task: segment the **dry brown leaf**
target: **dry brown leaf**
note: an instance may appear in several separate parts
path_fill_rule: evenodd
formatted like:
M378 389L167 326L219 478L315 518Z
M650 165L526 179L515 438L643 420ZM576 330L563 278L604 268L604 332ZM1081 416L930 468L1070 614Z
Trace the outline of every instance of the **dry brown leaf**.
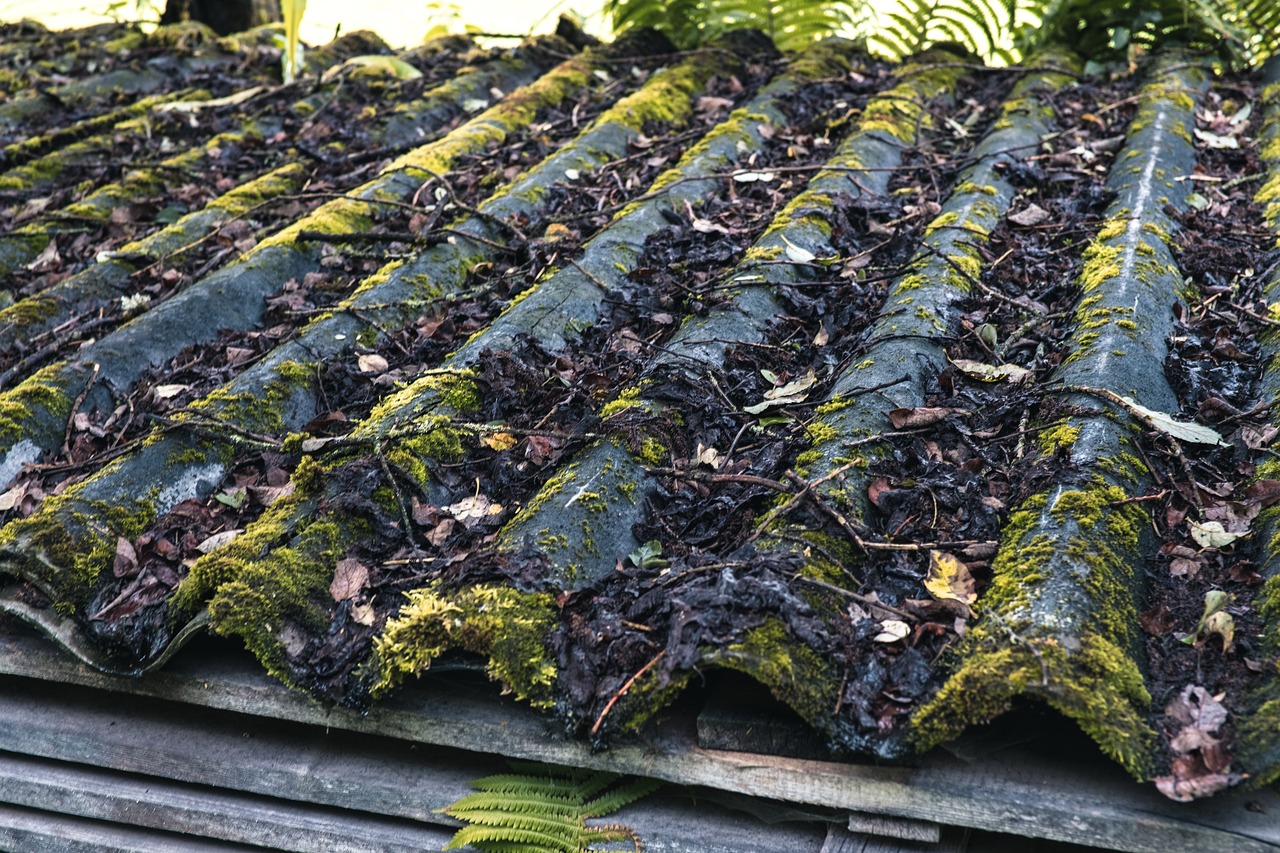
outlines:
M368 567L353 557L338 561L330 588L331 595L335 601L349 600L359 594L362 589L368 585L369 577Z
M230 529L211 535L196 545L196 550L202 553L207 554L233 541L244 530L240 529Z
M358 369L363 374L380 374L386 372L389 368L389 364L385 358L377 354L367 354L358 354L357 361Z
M953 415L964 416L970 414L965 410L952 408L934 407L921 407L917 408L897 408L890 410L886 414L895 429L910 429L926 427L940 422Z

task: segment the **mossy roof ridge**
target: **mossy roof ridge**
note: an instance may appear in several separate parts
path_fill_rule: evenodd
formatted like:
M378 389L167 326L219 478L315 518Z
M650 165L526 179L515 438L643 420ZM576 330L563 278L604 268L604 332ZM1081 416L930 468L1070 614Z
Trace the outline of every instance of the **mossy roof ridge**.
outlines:
M338 310L305 326L300 333L213 394L193 404L202 418L218 418L220 422L244 430L281 436L296 432L322 411L321 391L309 378L322 372L325 362L346 357L368 334L393 335L418 318L425 304L457 296L467 282L467 269L496 255L509 234L495 223L514 220L533 228L546 218L550 203L544 194L527 190L551 187L568 168L588 169L625 155L646 120L634 115L634 105L656 95L670 97L672 78L683 82L678 94L689 104L686 110L670 104L672 130L677 130L711 75L733 69L721 61L710 63L706 55L694 55L657 74L634 94L603 112L593 124L529 172L479 205L477 212L452 224L458 240L438 244L410 261L395 261L363 282L350 302L351 310ZM121 457L118 465L84 483L83 500L119 499L147 482L188 483L201 500L221 479L235 455L235 442L177 432L158 432L143 447ZM178 592L176 621L187 620L214 590L202 566L197 566ZM392 442L386 449L394 460L399 452ZM226 571L220 572L220 582L233 580ZM206 562L217 565L221 557Z
M1069 452L1072 463L1061 480L1025 499L1011 516L993 566L993 583L979 604L982 619L966 637L955 658L955 671L936 698L914 717L915 735L928 745L1006 712L1018 696L1035 696L1075 720L1106 752L1137 778L1148 778L1162 767L1144 674L1145 663L1138 617L1144 597L1145 563L1154 548L1147 511L1130 500L1148 493L1154 480L1135 450L1132 416L1116 399L1125 396L1154 411L1177 412L1177 398L1163 370L1175 307L1185 298L1186 286L1174 261L1170 233L1177 227L1167 210L1185 209L1188 192L1174 177L1190 174L1197 158L1191 135L1197 103L1208 88L1208 73L1198 64L1175 52L1154 58L1140 102L1107 184L1115 192L1105 223L1085 252L1068 355L1052 378L1055 385L1073 390L1065 405L1070 439L1050 452Z
M480 657L491 676L525 702L560 713L580 735L601 739L642 725L680 694L698 667L738 670L762 684L837 747L895 757L940 741L1028 696L1058 707L1136 776L1155 771L1158 749L1141 665L1137 586L1151 555L1148 473L1131 449L1141 423L1106 394L1124 395L1155 411L1177 413L1180 399L1162 378L1169 305L1194 303L1195 285L1180 281L1170 244L1194 181L1194 114L1208 81L1190 57L1144 57L1136 113L1109 180L1116 199L1084 252L1063 363L1051 382L1093 388L1051 398L1072 413L1040 442L1046 468L1057 458L1075 471L1026 492L1004 526L991 583L936 699L886 738L850 721L845 650L820 645L806 630L857 623L853 600L876 616L915 611L897 589L878 600L859 586L861 534L876 524L869 491L892 432L885 410L927 408L977 302L988 270L1008 261L989 248L1051 154L1064 92L1080 79L1078 58L1050 50L993 83L965 60L941 51L890 67L833 40L783 64L758 35L735 34L705 50L636 63L637 49L577 53L550 39L524 53L475 52L474 66L430 87L386 80L338 96L362 98L374 142L351 157L351 184L328 186L325 157L278 136L269 116L244 137L225 125L199 129L191 161L165 150L166 166L202 169L204 144L274 147L279 158L228 178L212 202L154 230L102 245L95 263L42 276L20 269L21 298L0 313L0 500L6 501L0 538L0 608L37 625L93 666L132 674L162 665L192 634L210 627L243 640L275 676L318 697L359 705L387 695L451 650ZM737 602L742 629L650 666L656 646L585 716L571 698L565 661L596 648L571 632L584 602L634 575L657 596L703 574L727 596L744 595L742 566L765 572L768 592ZM129 581L112 571L195 504L229 520L243 466L264 453L283 467L293 492L236 516L238 536L178 564L176 580L134 614L103 616ZM710 490L733 527L716 551L682 553L681 533L656 527L666 500L754 470L716 468L726 448L748 454L788 429L789 447L767 488L809 485L832 516L772 492L738 505ZM71 63L73 109L43 119L15 110L9 118L34 138L6 149L14 166L39 165L98 135L129 131L136 110L94 90L105 79ZM672 234L692 257L715 243L717 204L761 205L732 236L741 243L704 264L673 258L688 289L649 305L643 255ZM1269 678L1280 682L1279 512L1264 510L1256 525ZM1247 769L1263 780L1280 776L1280 687L1260 687L1244 731ZM160 421L57 481L75 438L129 407ZM546 411L489 399L510 379L532 400L600 352L619 353L616 384L595 374ZM258 361L217 363L217 379L143 375L179 355L169 330L201 340L200 357L229 347ZM250 67L213 98L261 85L322 119L338 78L276 90L275 69ZM268 32L221 42L189 27L150 45L212 68ZM671 391L674 377L725 401L739 439L701 444L709 427ZM845 328L828 328L800 307L843 277L867 307ZM129 319L116 309L155 270L178 271L187 258L201 273ZM264 310L284 283L334 271L323 309ZM887 267L860 268L906 200L921 227ZM726 385L732 360L757 350L769 394L812 377L812 385L759 413L759 378ZM805 98L857 77L863 89L827 109L823 133L794 131ZM1280 85L1254 104L1262 160L1280 164ZM88 315L103 317L93 339L66 362L39 355L61 329ZM570 109L559 128L537 122L538 103L597 91L586 120ZM243 219L262 229L255 249L205 252L225 225ZM471 48L466 38L451 37L400 54L422 68ZM324 676L305 658L345 630L360 637ZM106 30L60 40L137 51L136 35ZM1256 194L1280 227L1279 164ZM1280 336L1274 338L1260 388L1280 395ZM974 92L990 106L970 125L946 121ZM84 187L79 215L128 184ZM350 598L338 582L354 560L369 576ZM946 179L926 191L909 171L923 162ZM374 211L385 201L411 208L401 220ZM454 553L441 518L474 550ZM379 562L403 539L424 549ZM771 82L742 70L749 61L773 68ZM30 232L56 230L56 219L26 219ZM257 215L272 205L293 207L284 220ZM596 173L627 187L606 197ZM1280 469L1259 465L1257 481L1280 480ZM1274 274L1267 302L1280 304L1280 274ZM258 119L256 98L234 110ZM623 613L620 631L647 627ZM28 265L48 244L23 247ZM43 186L74 189L73 174Z
M1280 505L1273 505L1262 510L1255 521L1256 545L1261 574L1265 582L1258 597L1263 618L1262 643L1269 657L1265 675L1249 696L1247 714L1240 722L1242 757L1258 785L1267 785L1280 780L1280 679ZM1266 178L1254 197L1264 209L1266 221L1280 248L1280 59L1272 59L1263 70L1263 126L1257 137ZM1262 338L1263 371L1258 383L1257 398L1263 401L1280 399L1280 337L1272 331ZM1280 469L1275 460L1275 442L1264 448L1266 455L1258 462L1254 483L1280 479ZM1271 307L1280 304L1280 268L1273 268L1263 296ZM1280 423L1272 407L1270 421L1273 427Z
M120 97L146 95L181 87L194 75L213 71L246 73L247 78L268 83L277 71L262 51L254 50L251 42L242 44L219 39L204 25L179 24L160 28L146 38L166 47L172 59L169 68L162 68L146 63L143 56L133 57L127 50L114 54L114 67L51 87L49 91L37 91L19 95L0 105L0 140L22 128L30 136L30 129L61 120L70 110L100 112L109 110Z
M586 326L600 321L611 286L621 289L626 273L635 268L645 241L670 223L661 212L698 199L694 184L709 185L712 176L758 149L769 131L767 125L784 126L781 102L802 84L827 76L842 65L850 51L848 44L826 44L804 66L785 69L755 96L697 142L636 201L627 205L589 242L570 266L547 274L489 325L446 359L440 373L432 373L380 402L351 435L365 441L382 441L404 430L409 438L399 442L410 457L399 463L416 486L436 500L442 489L427 463L451 460L462 454L459 440L468 436L451 422L480 407L475 397L460 395L485 350L507 348L524 338L552 352L564 346L571 333L571 325ZM280 603L289 611L298 612L323 589L296 589L267 601L248 594L244 584L228 584L219 590L211 602L215 628L236 634L252 633L250 643L280 675L295 684L298 679L286 669L277 669L281 638L265 636L254 627L263 623L251 610ZM392 678L354 672L342 700L356 703L368 697L369 677L378 682ZM276 559L270 553L244 570L256 577ZM606 120L604 127L623 121L634 123L631 109L624 107ZM341 458L327 478L339 487L348 462ZM542 687L516 688L523 696L545 695ZM432 655L418 655L414 658L425 664ZM667 89L666 80L658 80L658 91ZM321 572L312 574L313 582L327 576ZM348 547L360 547L358 539ZM506 662L496 663L501 672Z
M106 307L102 303L124 296L125 276L156 262L175 263L223 226L271 205L276 199L302 188L312 174L306 163L291 160L258 176L242 172L243 182L176 221L99 257L84 270L0 311L0 348L7 348L24 339L45 333L76 315ZM393 150L438 139L465 111L463 105L470 100L489 99L493 91L515 87L534 79L541 66L525 55L539 50L535 42L527 48L478 55L458 76L407 101L377 106L365 129L373 143ZM261 145L268 134L263 124L246 117L241 128L217 134L166 160L134 181L135 188L144 189L169 171L183 172L211 163L215 153L247 143ZM340 77L315 87L288 108L297 122L304 122L319 105L331 108L356 96ZM90 198L99 197L104 210L130 204L125 181L98 189ZM420 52L424 58L467 45L465 39L435 40ZM26 255L40 247L40 238L9 251ZM349 50L322 52L338 63ZM280 122L269 118L265 125L276 125ZM81 228L74 220L67 227ZM330 64L316 66L322 72ZM0 381L0 389L12 383Z
M147 369L162 365L186 347L210 340L221 329L251 330L260 321L266 308L264 300L291 278L300 278L321 268L321 245L298 237L309 229L329 235L355 234L369 227L384 200L396 205L421 184L412 159L429 159L444 170L462 156L480 152L488 142L502 139L511 129L502 123L514 101L517 115L532 114L529 91L520 88L474 119L437 140L414 149L378 174L342 197L328 201L258 243L252 249L77 351L73 357L44 369L39 378L30 377L0 395L0 400L15 401L1 439L7 465L36 445L48 453L62 441L55 423L79 392L87 387L85 405L106 409L111 406L111 389L130 389ZM578 60L569 60L561 72L552 71L540 81L551 81L551 90L541 97L559 99L565 95L563 76L583 87L586 75ZM446 117L436 116L429 108L422 113L428 121L457 115L458 88L450 86ZM520 57L507 71L509 81L519 81L530 70ZM488 75L458 77L472 87L490 82Z

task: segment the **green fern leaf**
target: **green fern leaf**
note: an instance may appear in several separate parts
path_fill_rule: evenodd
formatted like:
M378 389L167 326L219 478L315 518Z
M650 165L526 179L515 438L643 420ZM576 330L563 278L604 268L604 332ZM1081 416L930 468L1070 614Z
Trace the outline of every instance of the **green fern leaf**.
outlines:
M660 783L646 779L626 779L609 772L524 764L525 774L500 774L471 782L476 792L463 797L441 811L467 824L455 834L446 850L471 844L485 853L584 853L595 842L636 838L629 828L616 825L593 825L586 822L607 814L652 792Z

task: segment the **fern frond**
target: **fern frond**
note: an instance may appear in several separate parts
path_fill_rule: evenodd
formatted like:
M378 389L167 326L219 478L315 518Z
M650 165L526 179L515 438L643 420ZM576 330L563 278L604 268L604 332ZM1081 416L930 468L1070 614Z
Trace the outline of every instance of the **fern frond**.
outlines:
M587 802L583 805L583 814L589 818L596 818L613 812L654 792L661 785L657 780L638 778L619 786L608 793Z
M640 844L634 832L620 825L588 825L587 820L603 816L652 792L660 783L646 779L626 779L610 772L526 764L527 774L499 774L471 782L476 792L463 797L442 811L466 824L454 837L445 849L453 849L470 844L487 853L585 853L593 842L630 839Z
M456 818L462 819L463 815L479 811L485 811L498 807L513 812L572 815L580 813L582 801L574 796L557 797L552 795L524 795L510 792L500 793L484 791L464 797L447 808L446 813Z
M456 833L444 850L456 849L470 844L484 850L493 842L518 846L513 849L542 853L581 853L583 847L578 843L581 837L577 836L568 839L548 834L508 827L468 825Z

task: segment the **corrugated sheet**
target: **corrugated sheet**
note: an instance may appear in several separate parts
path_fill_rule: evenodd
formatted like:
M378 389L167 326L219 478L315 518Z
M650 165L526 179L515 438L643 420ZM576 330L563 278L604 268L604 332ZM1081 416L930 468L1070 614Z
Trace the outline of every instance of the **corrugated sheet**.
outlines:
M61 34L10 26L0 75L6 301L0 320L1 605L104 671L138 674L158 667L202 629L239 637L274 675L320 699L364 709L442 659L478 662L507 689L594 743L643 725L711 667L741 671L768 688L836 749L903 759L1035 699L1067 715L1129 772L1182 799L1280 775L1274 524L1280 480L1270 469L1276 286L1277 90L1256 78L1216 76L1207 59L1169 51L1092 79L1069 51L1046 51L1015 70L984 69L943 50L892 67L836 40L789 59L745 31L683 55L650 33L580 51L556 36L486 51L450 36L385 62L386 46L358 33L310 53L311 77L279 88L267 32L224 41L187 25L144 37L110 29Z

